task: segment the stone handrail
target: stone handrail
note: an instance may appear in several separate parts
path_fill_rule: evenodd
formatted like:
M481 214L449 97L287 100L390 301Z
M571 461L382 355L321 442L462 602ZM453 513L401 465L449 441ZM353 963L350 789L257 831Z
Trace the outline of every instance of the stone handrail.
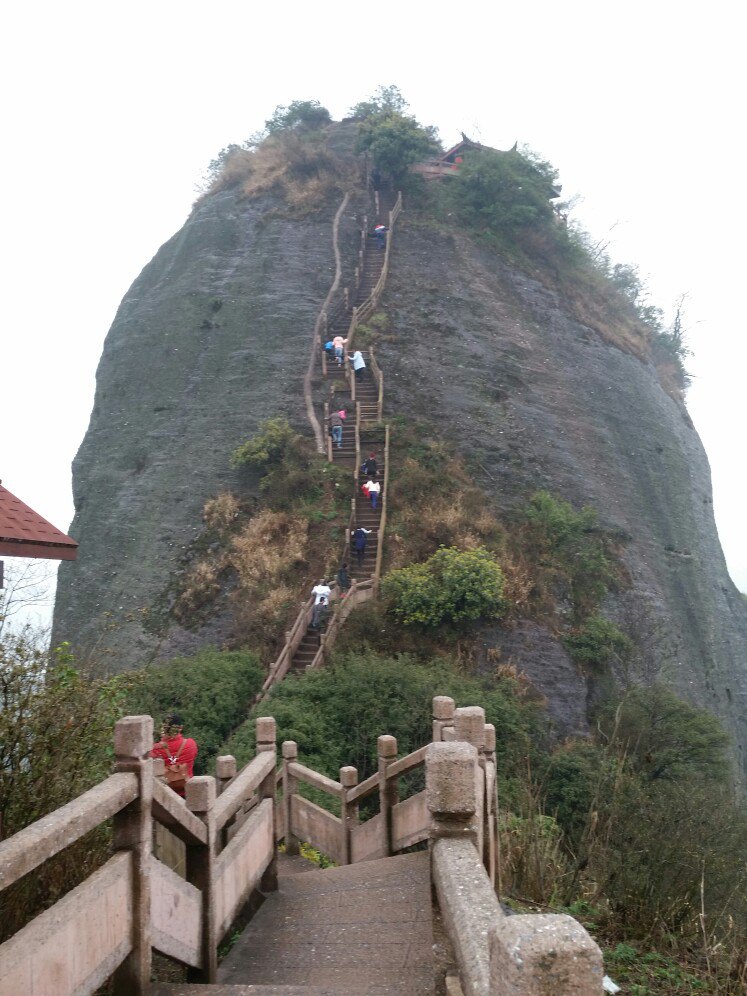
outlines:
M580 924L568 915L505 915L481 859L485 783L478 775L481 766L480 750L474 740L485 742L485 732L479 730L479 711L470 709L455 711L455 730L469 733L471 739L452 738L428 745L426 761L426 792L430 823L432 878L444 925L455 952L464 996L495 996L499 994L530 996L550 991L556 996L598 996L603 986L603 963L600 949Z
M244 902L261 881L265 889L275 888L275 723L271 718L257 719L257 757L238 775L216 805L215 779L202 775L188 780L183 800L156 778L162 762L148 757L153 743L153 720L146 716L129 716L116 723L114 741L115 773L81 796L0 844L0 888L5 888L109 818L113 818L112 858L0 947L0 992L1 996L91 994L111 976L116 993L146 994L150 986L152 948L189 967L194 981L215 982L218 943ZM153 823L161 822L188 844L186 881L152 854ZM219 830L253 792L253 811L231 838L224 842Z
M0 890L5 889L99 825L122 810L138 797L138 781L135 773L119 773L111 776L73 801L44 817L0 843Z
M57 830L67 844L95 818L113 817L113 856L79 886L0 946L0 996L92 994L111 976L115 992L144 996L150 988L152 949L189 967L191 981L213 983L217 974L217 946L255 888L275 889L277 841L284 837L287 853L297 853L299 840L309 841L341 865L387 856L428 838L430 845L432 879L443 922L456 954L462 991L467 996L530 996L550 990L556 996L599 996L603 975L602 953L583 927L568 915L504 915L486 867L486 833L497 834L485 817L493 807L495 773L494 730L479 707L456 708L452 698L437 696L433 701L433 742L398 759L395 737L378 737L378 771L359 785L355 767L340 767L339 782L299 763L296 743L284 742L282 769L276 772L275 720L267 716L256 719L257 756L239 773L232 757L219 758L216 768L222 793L211 776L198 776L187 781L185 802L154 778L155 763L148 756L154 735L151 717L127 717L116 724L115 774L93 790L6 841L0 853L7 861L4 884L17 880L19 870L38 867L39 854L59 851L50 836ZM177 822L189 843L185 881L151 853L153 822L161 811ZM399 801L398 778L425 765L425 790ZM338 800L339 816L323 809L297 793L301 782ZM378 790L379 813L360 824L359 801ZM282 785L282 811L276 805L276 785ZM228 834L220 830L241 815Z

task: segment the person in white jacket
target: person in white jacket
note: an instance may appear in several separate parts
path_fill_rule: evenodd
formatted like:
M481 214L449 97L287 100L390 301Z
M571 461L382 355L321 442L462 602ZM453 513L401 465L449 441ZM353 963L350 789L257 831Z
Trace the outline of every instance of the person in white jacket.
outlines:
M356 379L360 381L363 378L366 365L361 352L357 349L349 359L351 360L355 374Z

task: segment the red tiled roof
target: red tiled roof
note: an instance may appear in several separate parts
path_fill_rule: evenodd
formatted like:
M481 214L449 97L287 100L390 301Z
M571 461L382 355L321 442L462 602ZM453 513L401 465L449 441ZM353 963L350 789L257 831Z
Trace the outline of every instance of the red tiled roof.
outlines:
M6 489L0 484L0 554L23 557L66 560L74 560L77 555L78 543L59 530Z

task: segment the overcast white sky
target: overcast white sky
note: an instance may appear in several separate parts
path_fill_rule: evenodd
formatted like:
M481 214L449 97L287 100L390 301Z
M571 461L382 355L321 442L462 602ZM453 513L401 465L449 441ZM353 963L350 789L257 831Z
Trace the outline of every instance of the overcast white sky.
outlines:
M159 248L185 221L207 164L225 144L242 141L261 127L276 105L296 99L320 99L336 119L382 84L397 83L421 122L436 124L445 142L457 141L460 129L499 149L524 142L558 167L565 194L584 196L575 214L596 237L609 238L614 259L638 264L651 289L653 302L668 311L685 291L694 383L687 402L712 464L718 529L734 581L747 592L747 543L742 526L745 477L742 436L747 350L744 336L742 250L747 214L744 187L744 39L739 5L721 0L699 5L664 0L615 4L592 2L490 4L466 0L458 4L382 2L364 6L341 2L257 4L247 2L174 0L44 3L29 1L2 8L0 74L4 109L0 177L4 194L0 379L4 428L0 450L0 476L7 487L64 530L72 517L69 467L87 426L102 343L125 290Z

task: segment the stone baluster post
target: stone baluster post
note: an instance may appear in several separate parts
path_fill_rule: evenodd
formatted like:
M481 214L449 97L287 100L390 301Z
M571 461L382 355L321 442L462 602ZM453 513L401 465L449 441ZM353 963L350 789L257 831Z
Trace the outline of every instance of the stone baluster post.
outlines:
M285 849L286 855L299 855L299 842L292 830L292 798L297 790L297 779L290 773L290 764L297 761L298 753L297 743L293 741L285 741L282 745L283 766L282 773L283 795L283 816Z
M237 763L235 757L231 755L225 755L216 757L216 789L218 796L222 793L237 773Z
M214 813L216 794L216 782L212 776L194 776L186 782L185 799L187 807L206 825L207 841L205 845L187 845L187 880L201 891L202 897L202 969L188 969L188 979L193 982L213 984L217 980L217 940L215 918L215 907L213 893L215 876L214 871L216 852L216 833Z
M389 781L387 774L388 766L396 760L398 747L396 738L389 735L381 735L377 741L380 811L382 818L382 856L390 856L392 852L392 808L398 801L398 789L396 780Z
M133 858L132 950L113 974L114 991L117 996L145 995L149 990L151 973L150 864L152 845L152 761L148 756L153 744L153 719L148 716L127 716L115 723L114 743L115 757L114 772L133 772L138 778L138 797L113 817L113 850L131 850Z
M276 723L273 717L258 717L256 721L256 753L272 752L273 756L277 757L276 736ZM276 798L276 774L275 765L258 787L258 793L261 799L272 799L273 828L275 824ZM273 858L262 877L260 885L261 890L265 892L277 890L277 844L275 840Z
M534 996L538 993L552 992L554 996L598 996L603 990L603 960L601 951L582 925L567 914L530 914L507 917L489 931L490 971L490 992L518 996Z
M471 743L478 752L478 768L476 773L477 785L476 791L477 795L478 835L477 847L480 854L484 858L484 849L485 783L485 759L484 755L485 735L485 713L483 707L458 707L454 713L454 737L455 741Z
M478 808L477 783L478 760L476 747L466 742L434 742L428 746L426 753L426 801L430 814L429 843L431 847L440 838L468 839L477 846L478 836L477 812Z
M342 786L341 803L341 857L340 864L348 864L352 863L351 844L352 831L358 824L359 805L357 801L348 804L347 794L349 790L358 784L358 770L353 766L344 766L340 768L339 779Z
M452 727L455 708L455 703L453 698L446 696L435 696L432 701L432 713L433 717L432 730L432 738L433 742L439 742L443 740L442 733L446 727Z
M492 884L496 885L498 869L497 789L496 746L496 732L494 724L485 724L485 738L484 747L481 754L484 759L483 765L485 772L485 797L483 830L484 836L484 863Z

